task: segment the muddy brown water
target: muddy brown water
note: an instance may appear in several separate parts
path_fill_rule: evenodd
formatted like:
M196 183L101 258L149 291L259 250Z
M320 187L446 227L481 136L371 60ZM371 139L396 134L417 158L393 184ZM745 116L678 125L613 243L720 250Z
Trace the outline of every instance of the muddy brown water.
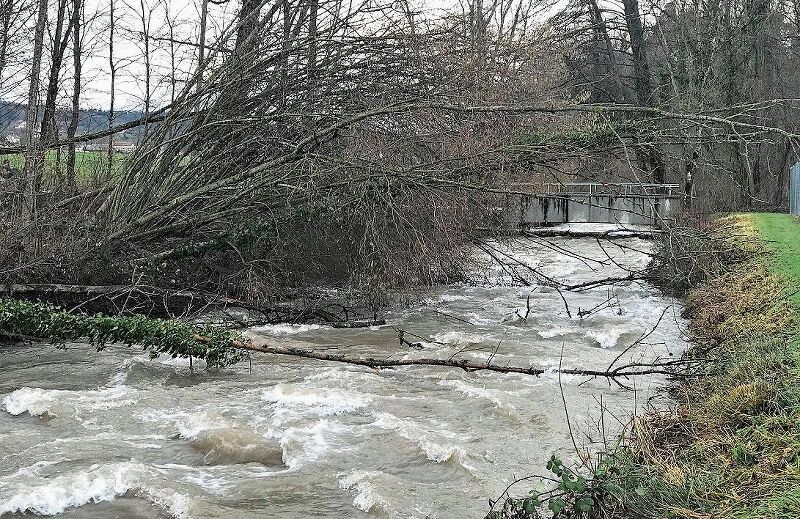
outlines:
M543 472L552 453L569 459L572 451L561 391L578 441L599 440L602 430L611 435L665 383L660 377L638 377L635 393L586 377L548 375L537 377L423 367L374 370L301 359L253 356L252 368L246 363L216 372L190 368L185 359L151 358L140 350L116 347L99 354L78 343L61 350L45 345L3 346L0 350L0 517L24 515L85 519L321 517L482 518L488 510L488 499L496 498L515 477ZM622 361L677 355L685 348L679 304L647 284L637 282L564 295L573 315L568 317L559 292L544 286L516 286L504 268L478 257L474 283L441 287L428 293L426 303L390 311L387 326L350 330L313 326L274 325L249 331L287 344L343 349L355 355L448 357L457 354L485 360L497 347L493 362L550 367L604 367L664 317L652 335L624 355ZM505 252L559 280L576 283L625 273L621 267L642 267L653 244L633 238L602 246L590 239L519 240L500 246ZM399 346L396 327L426 338L421 351ZM599 309L582 319L576 313L599 305ZM602 261L607 251L615 261Z

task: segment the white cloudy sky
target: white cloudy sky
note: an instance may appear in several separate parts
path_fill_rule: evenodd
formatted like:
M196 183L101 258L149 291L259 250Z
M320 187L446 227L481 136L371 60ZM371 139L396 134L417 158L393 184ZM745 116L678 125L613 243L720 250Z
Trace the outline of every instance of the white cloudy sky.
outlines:
M151 38L150 58L152 73L151 95L153 108L169 102L172 88L170 79L171 61L170 43L153 41L152 37L165 38L170 36L168 20L172 22L175 40L198 41L200 0L85 0L85 21L83 43L85 57L81 107L108 109L110 97L109 33L110 5L114 1L117 27L114 43L114 61L117 67L116 106L118 110L139 110L143 109L145 85L144 76L145 65L141 15L143 4ZM30 54L30 39L33 32L33 18L17 34L21 57L17 58L18 68L8 66L0 79L0 98L25 102L27 98L27 78L30 71L25 58ZM212 41L233 18L242 0L229 0L221 5L210 3L209 29L208 41ZM187 78L196 65L196 46L175 45L177 76L179 80ZM69 106L72 86L72 57L67 55L62 72L61 82L63 89L59 103ZM458 4L459 0L412 0L415 9L437 10ZM47 79L47 70L42 70L43 90ZM559 0L539 0L544 4ZM391 2L394 0L376 0L376 2Z
M114 40L114 56L118 69L116 101L119 108L139 109L143 106L145 61L142 35L141 5L138 0L115 0L115 16L118 26ZM86 17L92 19L85 38L89 58L86 62L83 85L83 103L88 107L107 108L110 96L110 73L108 40L109 6L110 0L87 0ZM166 38L170 36L168 20L172 22L175 40L197 41L199 30L199 0L144 0L145 10L151 36L158 38ZM152 87L153 105L158 105L169 100L171 92L170 74L172 57L169 43L165 41L155 41L151 39L149 55L153 72ZM220 6L210 5L212 12L209 22L209 39L221 31L221 24L228 23L238 6L237 0L231 0L227 5ZM175 44L177 78L186 78L196 63L196 47ZM71 71L66 71L71 77Z

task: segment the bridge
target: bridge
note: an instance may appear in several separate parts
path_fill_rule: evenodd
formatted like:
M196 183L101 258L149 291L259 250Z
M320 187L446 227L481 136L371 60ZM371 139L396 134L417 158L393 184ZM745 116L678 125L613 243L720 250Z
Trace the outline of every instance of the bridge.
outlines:
M662 220L672 220L681 203L682 195L678 184L606 183L547 183L533 187L529 184L513 184L508 187L503 215L507 224L517 227L571 223L616 223L630 225L653 225Z

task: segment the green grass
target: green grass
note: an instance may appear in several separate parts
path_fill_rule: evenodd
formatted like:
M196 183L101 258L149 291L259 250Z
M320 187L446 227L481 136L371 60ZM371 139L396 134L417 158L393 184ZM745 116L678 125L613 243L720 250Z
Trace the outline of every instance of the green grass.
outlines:
M768 265L771 272L782 277L786 283L788 289L793 292L791 299L795 308L800 309L800 221L797 217L786 214L768 213L751 213L743 216L752 223L752 225L771 254Z
M88 185L97 180L104 180L107 176L107 153L103 151L76 151L76 182L80 185ZM66 149L61 152L60 157L56 150L49 150L45 156L45 175L49 178L58 178L58 167L62 172L66 169L67 157ZM112 177L116 178L121 173L128 155L120 153L114 153L112 161ZM24 154L12 154L2 158L8 160L11 166L21 171L24 167L25 159Z

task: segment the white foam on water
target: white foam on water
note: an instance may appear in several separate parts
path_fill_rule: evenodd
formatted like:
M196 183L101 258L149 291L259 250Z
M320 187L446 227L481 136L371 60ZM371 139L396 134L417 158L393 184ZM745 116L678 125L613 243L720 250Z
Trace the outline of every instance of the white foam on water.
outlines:
M69 461L65 458L58 458L54 460L45 460L37 462L29 466L19 468L15 473L9 477L12 478L23 476L38 476L41 471L45 468L55 465L64 461Z
M232 427L232 423L223 417L214 413L204 411L190 412L174 409L166 409L145 413L140 416L142 421L158 424L173 422L176 433L182 438L188 440L194 439L201 433L205 431L214 430ZM154 436L153 439L162 438L158 436Z
M636 333L627 326L611 326L585 330L586 337L604 349L614 349L620 345L620 341L624 336Z
M155 474L143 464L131 461L99 465L94 465L86 469L64 474L51 478L44 478L38 475L38 470L23 471L13 476L5 478L5 483L0 489L0 516L7 514L29 514L49 516L63 513L67 510L93 503L110 502L118 497L131 493L147 500L157 507L167 512L175 519L189 519L190 499L186 496L168 488L153 479ZM41 463L33 466L43 467Z
M204 489L218 495L224 495L229 488L234 484L223 477L214 475L204 470L197 470L186 475L183 479Z
M548 339L558 337L562 337L568 335L574 331L564 328L549 328L549 329L537 331L537 335L544 339Z
M468 296L460 294L443 294L438 297L438 302L440 302L447 303L445 302L463 301L471 299Z
M71 407L76 411L84 410L91 412L135 405L136 399L126 398L135 392L124 386L115 386L113 387L82 391L68 390L48 390L37 388L23 387L5 396L2 401L4 409L10 414L16 416L27 413L33 416L41 416L47 413L52 416L58 416L57 409L64 406Z
M277 425L292 421L302 416L333 416L349 413L366 407L372 401L371 397L343 390L323 387L308 387L298 384L280 383L262 392L262 400L274 404L274 416L273 423Z
M465 333L459 331L453 330L434 335L432 338L435 342L445 343L449 345L462 346L481 343L488 339L487 337L474 334Z
M120 386L124 385L127 380L128 374L128 370L123 370L116 373L110 377L108 385L113 386Z
M266 325L250 328L250 331L254 333L281 336L300 334L319 329L328 328L323 326L314 324L299 324L279 323L281 324Z
M189 440L196 438L202 432L225 428L229 426L228 422L220 417L207 413L190 414L180 419L176 420L175 424L178 434L183 438Z
M121 369L110 377L108 385L111 386L120 386L124 385L127 380L129 372L131 368L135 363L139 362L140 357L130 357L124 359L121 365Z
M190 497L184 494L172 491L165 492L165 491L156 492L152 491L146 491L145 493L149 501L159 508L168 511L172 519L191 519L191 506L192 502Z
M382 472L357 470L343 477L339 481L339 486L344 490L353 491L355 495L353 502L353 506L365 513L376 512L375 508L384 513L389 513L391 509L390 504L379 495L376 484L371 481L371 479L381 476Z
M323 418L312 425L305 424L301 426L288 428L280 432L272 432L272 435L280 439L281 447L283 451L283 461L288 468L294 469L306 464L312 463L325 456L331 448L330 437L339 435L351 429L340 423Z
M142 443L126 440L122 440L124 441L120 442L133 448L145 450L148 449L162 449L164 445L153 443Z
M151 362L154 360L162 365L177 368L192 368L196 370L202 370L206 369L207 365L206 361L202 359L185 357L178 356L174 357L166 354L160 354L154 359L148 359L147 361Z
M143 465L131 462L94 466L86 471L62 475L37 485L22 483L9 495L4 492L0 497L0 514L31 513L39 515L54 515L62 513L67 509L91 503L107 502L136 488L143 472Z
M430 438L437 435L427 430L419 424L409 419L402 419L390 413L378 413L372 425L385 430L392 430L403 438L417 445L429 460L438 463L443 463L452 460L468 470L472 469L466 464L467 454L459 445L444 443ZM439 430L440 435L447 436L453 439L456 435Z
M545 369L540 378L556 381L560 381L568 384L585 381L588 377L584 376L571 374L559 373L559 368L556 360L555 366L551 360L551 366Z
M305 377L304 382L332 382L336 383L340 382L349 383L353 381L356 377L374 376L373 374L362 371L357 368L350 367L349 369L342 367L335 367L315 372Z

